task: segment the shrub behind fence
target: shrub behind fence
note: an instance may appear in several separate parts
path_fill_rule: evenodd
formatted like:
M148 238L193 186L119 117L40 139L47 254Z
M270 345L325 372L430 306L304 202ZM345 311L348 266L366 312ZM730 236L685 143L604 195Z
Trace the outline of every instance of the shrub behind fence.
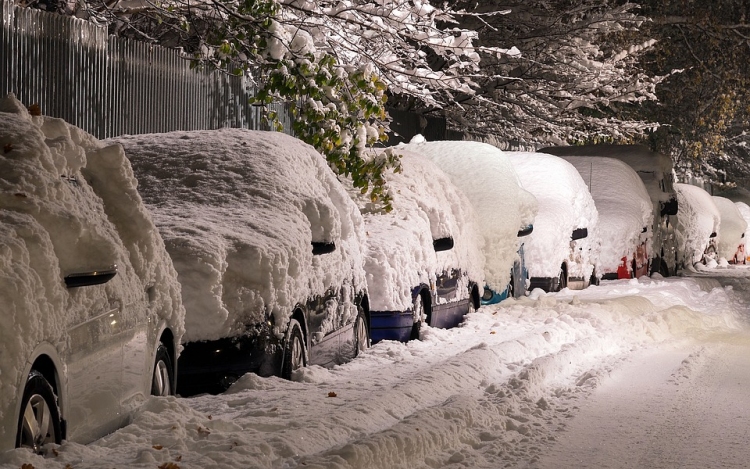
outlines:
M254 90L247 78L228 75L219 71L199 71L190 69L189 61L180 56L180 51L108 35L106 28L83 20L16 6L13 0L0 0L0 98L12 91L24 105L39 104L43 114L62 118L99 138L130 134L235 127L265 129L262 119L262 108L248 104ZM291 134L291 123L284 105L276 105L276 111L283 117L284 131Z

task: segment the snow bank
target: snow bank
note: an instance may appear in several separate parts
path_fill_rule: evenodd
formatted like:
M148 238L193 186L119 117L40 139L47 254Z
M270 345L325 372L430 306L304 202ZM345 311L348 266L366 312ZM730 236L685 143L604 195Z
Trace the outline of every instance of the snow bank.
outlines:
M138 178L141 194L151 210L178 272L187 313L185 341L212 340L245 332L244 325L265 321L267 316L273 315L277 335L282 335L295 305L327 291L349 285L359 292L366 289L361 248L364 239L363 218L321 155L310 146L288 135L241 129L223 129L214 131L194 131L120 137L112 141L122 144ZM311 242L335 243L336 251L322 256L312 256ZM355 307L351 305L350 315L357 315Z
M682 256L680 263L689 266L701 261L710 241L710 236L713 232L718 234L721 220L720 214L711 195L700 187L676 182L675 187L678 203L677 225L675 229L678 245L678 255Z
M357 191L349 191L362 211L365 223L367 248L365 259L365 266L371 311L404 311L412 308L412 290L421 284L428 285L435 283L437 275L458 268L468 274L468 279L483 286L484 266L484 256L479 249L483 242L474 210L465 196L452 183L448 176L429 160L421 155L398 149L401 158L402 172L388 175L388 188L393 197L393 211L384 214ZM447 251L435 252L433 240L448 237L454 238L454 248Z
M524 188L533 194L538 202L538 212L534 221L534 231L524 239L525 262L531 277L557 277L562 263L567 261L569 276L589 279L593 270L592 250L598 250L599 241L596 235L598 218L596 207L587 186L574 166L561 158L542 153L524 152L504 152L509 156L515 170ZM571 233L578 228L587 228L589 236L574 243L581 254L576 263L571 258Z
M36 347L45 342L61 349L56 351L62 356L70 356L64 345L69 339L66 331L104 311L114 302L142 304L168 323L178 340L182 334L184 314L176 274L162 242L138 194L130 166L118 148L105 146L81 130L58 119L40 116L32 117L12 94L0 102L0 252L0 299L4 322L0 330L0 422L12 416L14 402L25 379L23 372ZM62 278L69 274L100 270L117 264L118 273L110 282L98 287L67 289ZM122 308L124 324L142 322L132 317L137 308ZM7 421L0 426L0 433L9 428L15 433L15 424L6 425ZM138 307L139 318L145 313ZM8 436L0 434L0 441Z
M638 174L627 164L619 160L611 158L579 156L563 156L565 160L573 164L585 181L594 200L599 215L598 226L598 233L601 240L601 248L597 268L598 272L614 272L621 263L623 257L631 258L638 245L649 240L652 234L653 218L653 209L652 202Z
M729 260L733 259L739 246L744 244L744 237L748 224L743 217L736 205L729 199L723 197L713 196L713 200L720 214L721 219L719 235L718 254L719 258L723 258Z
M517 234L520 229L533 221L537 211L537 204L533 195L522 189L509 158L500 150L489 144L466 141L440 141L413 143L396 147L425 155L433 161L450 177L452 181L468 198L478 215L481 232L484 238L483 251L486 258L485 271L485 281L493 290L503 291L509 283L511 269L516 258L519 245Z

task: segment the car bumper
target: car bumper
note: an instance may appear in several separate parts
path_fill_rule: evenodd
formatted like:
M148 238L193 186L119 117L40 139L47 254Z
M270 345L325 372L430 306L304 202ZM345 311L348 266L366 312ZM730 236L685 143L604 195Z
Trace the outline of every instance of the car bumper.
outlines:
M235 381L248 372L254 372L262 376L278 375L280 373L283 348L281 340L264 328L263 332L258 335L224 338L218 340L190 342L186 343L178 361L177 393L184 396L206 393L216 394L224 391Z
M370 333L372 344L384 340L392 340L405 342L410 339L414 322L413 311L370 311Z

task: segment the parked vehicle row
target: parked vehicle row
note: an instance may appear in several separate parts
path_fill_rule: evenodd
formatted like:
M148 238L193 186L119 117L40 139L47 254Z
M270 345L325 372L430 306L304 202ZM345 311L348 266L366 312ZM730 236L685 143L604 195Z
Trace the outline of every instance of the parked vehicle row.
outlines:
M400 154L402 171L388 176L393 210L387 213L334 174L323 156L310 146L284 133L231 129L125 136L101 142L59 119L33 116L11 95L0 103L0 300L3 325L0 334L0 451L22 446L42 453L45 444L68 440L86 443L120 427L148 395L220 393L246 373L293 378L305 365L335 366L355 357L376 341L419 339L425 326L452 328L480 306L523 295L530 290L582 289L605 279L631 278L655 272L670 276L678 266L720 259L745 264L744 238L750 207L673 182L666 159L641 147L601 146L547 149L543 152L505 152L481 142L428 142L421 140L383 150Z

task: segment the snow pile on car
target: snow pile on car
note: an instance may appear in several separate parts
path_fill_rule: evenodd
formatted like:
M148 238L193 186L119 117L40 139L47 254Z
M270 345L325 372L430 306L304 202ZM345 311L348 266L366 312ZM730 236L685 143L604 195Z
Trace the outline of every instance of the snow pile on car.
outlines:
M418 154L397 148L396 152L401 156L402 172L388 175L388 188L393 197L393 210L385 214L358 192L351 191L363 214L367 233L366 240L367 247L365 263L371 311L403 311L412 308L412 289L422 284L428 285L435 280L436 275L458 267L467 273L469 279L482 282L484 274L484 256L480 250L483 242L473 208L462 192L455 187L447 175L428 159ZM454 238L454 248L447 251L436 252L433 245L434 240L447 237Z
M537 211L537 203L535 198L521 187L518 178L508 157L499 149L489 144L469 141L448 141L426 142L417 138L409 144L396 147L418 153L428 157L451 178L452 182L464 193L473 206L479 218L479 225L484 241L482 248L486 258L484 279L488 286L497 291L504 291L510 280L510 271L517 256L519 245L517 234L520 228L532 223Z
M154 217L178 272L187 312L185 342L234 336L245 332L245 324L264 322L267 314L274 319L275 332L281 336L296 305L332 289L353 284L359 292L366 289L361 248L364 232L361 214L320 154L310 146L288 135L243 129L222 129L211 131L178 132L120 137L114 140L122 144L139 180L139 188ZM313 256L310 242L335 243L336 249L330 254ZM356 307L352 305L351 316L357 316Z
M750 206L744 202L735 202L735 204L740 213L745 221L750 227ZM746 235L747 237L747 232Z
M719 235L718 254L719 258L723 258L729 260L733 259L740 244L744 244L744 235L748 225L736 206L730 199L724 197L712 196L713 200L721 216L721 221Z
M574 271L586 278L590 277L594 265L587 266L592 250L597 251L599 242L595 234L598 221L598 212L587 186L574 166L561 158L547 154L530 152L504 152L509 156L515 170L524 188L533 194L538 202L538 213L535 219L533 233L524 239L524 248L526 264L531 277L557 277L562 263L569 257L571 249L570 241L573 230L580 228L587 228L589 236L576 242L581 249L583 266L570 266L569 272ZM583 267L587 267L587 271L578 273Z
M718 233L721 221L721 216L711 195L702 188L688 184L676 183L675 187L678 203L677 225L675 231L678 244L678 255L682 256L681 262L689 266L701 261L710 239L712 233Z
M574 166L588 186L591 195L595 202L599 217L598 224L598 232L601 245L597 270L601 272L615 272L625 256L630 258L642 241L650 238L652 234L653 216L652 202L641 179L633 169L622 161L611 158L579 156L564 156L563 158Z
M175 271L150 217L138 194L130 166L119 148L104 146L92 136L60 119L31 115L12 94L0 101L0 260L0 300L2 319L0 330L0 414L17 395L26 361L42 340L66 340L66 330L109 308L110 304L102 304L102 288L111 301L122 300L125 304L148 297L148 306L159 316L167 319L178 339L182 333L184 314ZM118 273L110 282L98 287L67 289L64 280L65 275L99 270L117 265Z

